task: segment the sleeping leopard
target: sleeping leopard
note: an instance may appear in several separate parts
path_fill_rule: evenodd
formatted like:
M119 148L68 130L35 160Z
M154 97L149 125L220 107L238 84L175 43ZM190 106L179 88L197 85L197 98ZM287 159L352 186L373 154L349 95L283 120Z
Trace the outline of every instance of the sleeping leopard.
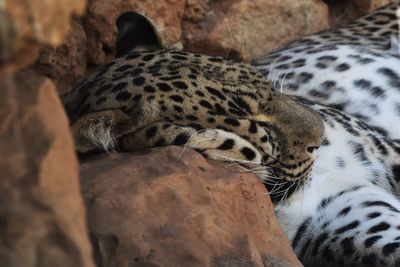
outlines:
M326 94L324 87L300 82L306 70L300 71L288 63L287 71L294 72L277 86L274 75L279 77L281 69L275 69L276 58L305 56L305 64L310 56L304 46L315 46L319 57L330 56L333 50L318 47L317 43L301 40L274 54L254 62L255 67L240 63L234 63L219 57L211 57L166 47L162 44L154 26L142 15L129 11L117 19L118 34L115 60L103 66L89 78L79 83L63 97L78 152L84 153L96 150L132 151L149 147L171 145L186 145L213 159L236 162L255 172L268 189L276 208L277 216L297 255L305 266L400 266L400 202L397 197L399 193L400 142L396 138L396 124L376 124L373 116L367 119L367 111L355 109L362 101L359 97L351 98L353 91L363 89L344 86L346 104L317 101L308 94L311 89ZM317 35L309 38L316 42L341 42L330 46L347 46L348 52L361 49L358 55L379 61L379 67L389 69L398 74L391 63L399 59L390 47L375 45L375 39L371 40L371 52L366 54L370 46L356 43L357 31L350 31L354 36L350 43L337 32L321 33L331 37L326 40ZM385 85L396 81L396 76L381 76L378 84L392 100L399 102L400 91L393 91ZM368 24L383 20L379 12L393 13L392 5L367 17ZM344 79L331 70L332 74L322 76L338 83ZM392 119L394 111L385 108L382 115ZM387 26L391 27L393 19L387 20ZM343 61L349 59L340 52ZM372 77L369 71L364 77ZM337 65L342 64L338 56Z

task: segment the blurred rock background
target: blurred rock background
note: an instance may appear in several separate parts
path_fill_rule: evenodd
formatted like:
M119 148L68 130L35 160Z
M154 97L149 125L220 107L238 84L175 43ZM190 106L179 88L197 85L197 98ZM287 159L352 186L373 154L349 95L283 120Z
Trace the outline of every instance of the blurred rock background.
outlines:
M277 223L265 190L252 174L238 174L239 170L223 169L229 164L208 162L191 150L182 158L178 148L160 148L137 154L120 154L88 158L81 162L82 171L79 179L79 165L59 95L69 90L76 81L113 57L116 32L114 21L124 11L136 10L149 16L161 31L162 40L167 46L183 41L187 50L222 56L230 59L248 61L270 52L291 41L305 35L341 25L389 2L389 0L136 0L74 0L54 1L32 0L2 0L0 4L0 152L2 156L0 163L0 266L15 267L57 267L128 266L166 266L172 262L179 266L195 262L194 266L300 266ZM152 167L156 162L163 162L155 172ZM152 194L154 189L162 195Z

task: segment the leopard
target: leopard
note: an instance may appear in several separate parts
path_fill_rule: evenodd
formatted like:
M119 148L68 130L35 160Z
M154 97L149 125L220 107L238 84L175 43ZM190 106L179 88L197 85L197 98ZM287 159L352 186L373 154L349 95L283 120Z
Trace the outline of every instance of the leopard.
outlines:
M400 266L400 202L397 198L400 192L399 175L400 143L388 133L397 133L385 124L380 127L363 118L328 103L320 103L304 94L290 94L290 86L276 84L265 71L267 56L252 65L229 61L219 57L190 53L175 47L166 47L162 42L153 23L146 17L133 11L120 15L116 22L118 33L116 48L116 58L76 85L72 90L62 97L63 102L71 123L71 128L78 152L83 153L100 150L134 151L157 146L178 145L189 147L212 159L237 163L256 174L267 188L274 204L277 217L295 252L305 266Z
M322 118L318 113L274 89L268 81L250 65L226 61L222 58L186 52L175 48L165 49L156 30L146 18L136 13L127 13L120 16L117 21L118 34L116 48L116 59L104 65L88 79L81 82L62 98L72 125L73 133L78 152L89 152L100 148L104 150L133 151L156 146L175 145L185 145L198 151L210 159L239 162L250 168L267 165L268 171L260 169L260 176L275 176L292 188L305 181L309 175L317 150L324 138L324 128Z
M393 3L387 5L340 28L328 30L298 39L273 52L253 61L252 65L262 72L267 80L274 81L284 94L292 96L304 102L324 117L326 138L318 152L309 183L305 185L286 202L276 207L276 214L296 253L305 266L400 266L400 208L399 204L400 190L400 127L398 123L400 118L400 70L399 29L396 13L398 6Z

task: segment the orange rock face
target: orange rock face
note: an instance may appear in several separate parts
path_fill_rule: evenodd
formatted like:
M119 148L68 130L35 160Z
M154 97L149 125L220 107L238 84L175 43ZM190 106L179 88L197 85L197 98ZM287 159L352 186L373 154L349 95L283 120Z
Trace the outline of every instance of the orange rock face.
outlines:
M376 9L392 2L391 0L354 0L350 1L330 0L326 0L329 7L330 23L331 27L338 27L366 14L367 14Z
M5 0L0 6L0 19L1 23L0 32L0 78L5 75L5 71L9 72L32 63L36 60L39 51L43 44L54 46L60 45L63 41L67 33L70 29L70 14L82 14L85 7L85 1L77 0L55 1L29 0Z
M190 0L185 14L184 33L185 42L190 51L199 51L208 54L221 55L229 58L251 60L277 49L284 44L305 35L317 32L328 28L328 11L325 4L314 0L298 1L287 0L281 1L264 0L250 1L245 0L231 1L218 1Z
M69 130L67 121L55 88L51 81L31 72L22 72L6 79L0 80L0 150L3 154L0 164L0 266L15 267L55 267L93 267L90 246L86 229L85 212L80 192L78 177L78 167Z
M98 266L291 266L301 266L275 218L273 208L264 187L253 174L241 173L239 168L222 162L208 161L199 154L189 149L181 154L183 147L165 147L139 153L118 154L89 156L82 160L81 170L82 182L82 190L88 211L88 220Z

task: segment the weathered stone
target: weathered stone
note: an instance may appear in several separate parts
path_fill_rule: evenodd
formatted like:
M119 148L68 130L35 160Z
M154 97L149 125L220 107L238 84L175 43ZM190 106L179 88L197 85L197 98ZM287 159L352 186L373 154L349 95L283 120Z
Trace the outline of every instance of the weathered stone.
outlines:
M86 34L80 20L76 19L73 19L71 25L71 30L62 45L55 47L47 47L42 50L38 59L35 65L35 69L39 72L49 77L55 81L57 88L60 93L67 92L71 88L78 78L82 77L85 73L87 64L86 59L87 50L86 49L87 42L86 38Z
M201 155L189 149L182 153L182 147L163 147L135 153L106 154L85 157L81 163L81 172L82 190L87 207L89 226L94 246L94 251L98 266L232 266L301 266L275 218L273 208L264 187L253 174L240 172L238 167L229 164L204 159Z
M156 4L153 0L115 0L111 1L107 0L90 0L88 4L88 9L85 18L85 25L88 38L88 50L89 62L95 64L102 64L107 57L113 56L114 49L116 38L116 29L115 22L118 16L127 11L136 11L144 14L154 21L154 22L160 29L162 40L166 45L171 45L179 41L181 37L182 18L185 4L185 0L158 0Z
M350 22L355 19L362 16L367 14L376 9L384 5L388 4L392 2L391 0L353 0L349 1L331 0L325 0L329 7L329 13L331 29L332 28L338 27Z
M10 76L0 81L0 149L2 157L0 164L0 266L15 267L92 267L91 250L86 229L85 212L81 196L78 175L78 166L66 117L54 86L51 81L31 72L20 72L14 76Z
M0 79L7 72L13 72L17 69L32 63L37 57L42 44L47 44L53 46L61 44L70 27L69 19L71 14L81 14L85 6L85 1L78 0L56 1L28 0L4 0L0 7Z
M275 50L284 44L308 34L320 31L328 28L328 15L326 5L320 2L311 0L301 1L286 0L280 1L262 0L248 1L244 0L230 1L189 0L184 18L184 38L187 48L192 51L238 59L250 60Z

